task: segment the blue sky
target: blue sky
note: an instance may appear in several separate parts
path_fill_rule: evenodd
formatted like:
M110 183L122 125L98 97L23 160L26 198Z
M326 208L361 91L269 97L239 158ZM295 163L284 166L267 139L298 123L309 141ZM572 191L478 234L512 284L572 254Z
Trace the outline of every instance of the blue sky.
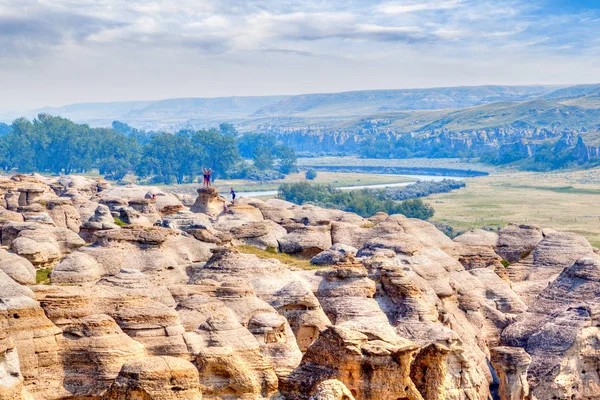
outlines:
M286 94L371 89L497 84L543 84L588 83L600 81L600 1L582 0L422 0L373 1L207 0L0 0L0 110L25 110L46 105L58 105L79 102L156 99L175 97Z

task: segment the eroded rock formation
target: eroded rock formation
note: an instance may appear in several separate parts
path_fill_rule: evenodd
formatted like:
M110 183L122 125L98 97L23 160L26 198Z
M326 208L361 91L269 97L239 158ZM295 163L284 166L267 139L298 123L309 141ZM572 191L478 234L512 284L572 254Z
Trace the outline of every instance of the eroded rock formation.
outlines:
M0 345L0 400L108 400L127 399L356 400L529 399L600 399L599 351L600 255L582 236L534 226L511 224L497 232L473 230L451 240L428 222L380 213L368 219L343 211L296 205L280 200L242 199L225 209L225 201L214 188L201 188L196 199L172 195L157 188L131 185L111 187L106 181L79 177L43 177L35 174L0 178ZM280 251L313 263L309 269L291 267L267 256ZM37 285L50 268L49 282Z

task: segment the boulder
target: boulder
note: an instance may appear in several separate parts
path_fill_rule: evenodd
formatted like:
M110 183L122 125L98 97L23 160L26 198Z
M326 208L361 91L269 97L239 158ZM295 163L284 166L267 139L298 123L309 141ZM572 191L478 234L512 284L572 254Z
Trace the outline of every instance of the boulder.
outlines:
M522 315L502 332L502 343L508 346L524 348L532 360L527 376L532 396L536 398L595 398L600 396L600 379L596 370L600 357L595 338L599 335L596 313L600 291L600 260L596 258L582 258L567 268L537 296L528 311Z
M0 249L0 270L4 271L9 276L18 283L25 285L36 284L36 271L34 266L28 260L13 253L11 253L3 249Z
M279 239L279 245L282 252L290 254L296 254L305 257L312 257L328 249L332 246L331 231L331 226L327 225L322 226L304 226L297 229L286 236Z
M334 265L338 263L347 261L349 258L353 257L357 254L358 250L351 246L340 244L334 244L328 249L318 254L311 259L311 263L315 265L323 266L328 265Z
M81 319L63 329L64 334L58 342L63 349L62 357L65 368L64 387L75 397L100 396L106 392L111 386L125 362L147 356L144 346L132 339L124 333L110 316L102 314L94 314Z
M156 400L201 400L202 396L199 386L199 378L197 368L188 361L178 358L164 356L160 357L150 357L129 361L123 364L118 376L108 392L104 395L103 400L126 400L133 399Z
M491 362L496 371L500 382L498 390L498 397L502 400L527 400L529 393L529 387L527 381L527 374L528 368L531 362L531 357L521 348L500 346L491 349Z
M98 204L93 213L81 226L79 234L87 243L93 240L95 232L102 230L117 229L120 227L115 224L114 218L108 206L102 204Z
M236 204L228 207L228 211L219 215L213 226L215 229L228 232L235 227L250 223L263 221L263 216L259 209L249 205L241 204Z
M283 239L287 234L287 230L274 222L266 219L265 221L253 222L238 226L233 227L230 232L233 240L232 243L237 246L242 245L248 245L264 249L271 249L278 250L279 246L278 240Z
M542 230L538 226L532 225L519 225L511 223L498 232L498 238L496 252L504 259L511 263L517 262L527 257L539 242L543 239Z

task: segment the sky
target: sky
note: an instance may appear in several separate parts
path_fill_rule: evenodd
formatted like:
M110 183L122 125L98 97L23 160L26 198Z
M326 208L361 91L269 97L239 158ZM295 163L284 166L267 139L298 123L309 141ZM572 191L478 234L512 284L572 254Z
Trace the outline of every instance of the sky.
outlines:
M44 106L54 106L84 102L144 100L183 97L207 97L311 93L369 89L386 89L493 84L553 84L596 83L600 81L600 0L402 0L393 1L262 0L256 1L220 0L0 0L0 111L26 111Z

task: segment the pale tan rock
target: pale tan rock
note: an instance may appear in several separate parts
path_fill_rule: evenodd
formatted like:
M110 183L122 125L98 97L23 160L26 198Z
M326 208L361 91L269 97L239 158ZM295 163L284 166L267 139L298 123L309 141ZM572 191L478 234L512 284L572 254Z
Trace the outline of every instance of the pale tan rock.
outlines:
M109 208L106 205L98 204L93 213L80 227L80 236L88 242L93 241L95 236L94 233L101 230L118 229L119 227L115 224L114 219Z
M248 245L264 249L271 249L278 250L279 246L279 242L278 241L287 235L287 231L279 225L269 220L264 221L253 222L238 226L233 227L230 232L233 239L232 243L237 246L242 245Z
M422 399L410 377L410 363L414 353L418 347L408 340L399 340L393 343L349 329L338 327L332 327L324 331L317 340L307 351L299 368L295 370L289 378L282 382L280 390L286 399L294 400L301 399L309 399L323 381L337 379L349 389L352 396L357 399Z
M210 187L204 187L197 190L198 196L194 204L190 207L190 211L196 213L200 213L215 217L223 211L224 205L226 201L223 197L219 196L217 189Z
M498 393L500 400L524 400L528 398L529 392L529 386L527 380L527 374L528 368L531 362L531 357L522 348L502 347L496 347L491 349L491 362L497 372L500 382Z
M519 225L511 223L498 232L498 239L496 251L500 255L506 260L512 263L516 262L527 257L539 242L543 239L542 230L538 226L532 225Z
M79 213L73 205L72 199L68 198L60 198L51 200L46 203L46 207L49 215L52 219L56 227L67 228L77 233L79 232L81 223L81 217Z
M317 387L314 394L311 396L310 400L355 400L351 393L346 387L343 383L336 379L329 379L331 380L326 380L320 383Z
M5 332L13 342L18 353L20 369L27 390L35 399L59 399L67 394L62 386L63 368L58 341L59 336L62 332L46 317L39 303L29 297L4 292L0 293L0 320L4 318L5 322Z
M123 332L110 316L102 314L96 314L83 318L64 328L64 333L58 342L62 350L62 357L65 368L64 387L74 396L100 396L111 386L125 362L148 356L142 344L133 340Z
M4 271L9 276L18 283L25 285L30 284L36 284L36 271L34 266L28 260L13 253L11 253L3 249L0 249L0 270Z
M233 279L245 281L250 284L249 290L254 291L259 298L267 302L281 314L286 317L297 339L297 343L301 350L305 350L319 334L330 322L308 284L305 280L290 271L286 267L276 260L262 260L253 255L243 254L234 249L223 248L215 252L212 258L206 264L193 269L190 284L196 284L210 280L217 282L227 282Z
M17 254L27 259L36 267L43 267L52 266L63 256L86 244L78 235L69 229L53 227L41 224L29 222L23 223L11 223L5 224L2 228L2 241L4 245L10 245L12 250Z
M244 204L236 204L228 206L228 212L219 214L213 226L215 229L227 232L231 231L233 228L254 222L262 222L264 219L260 210L252 206Z
M304 226L297 229L285 236L279 239L279 243L281 251L290 254L297 254L306 257L312 257L323 251L328 249L332 246L331 233L331 226L327 225L322 226Z
M544 290L550 282L556 279L563 269L571 266L574 262L583 257L594 256L593 248L586 239L579 235L570 233L549 232L532 251L530 256L518 263L508 265L507 270L514 290L523 300L527 304L532 304L535 300L536 296Z
M600 261L595 257L581 259L571 266L563 270L557 279L545 288L537 297L527 312L519 317L516 322L508 326L502 333L502 340L505 345L524 348L531 356L532 360L528 373L528 381L532 398L540 398L595 398L600 396L600 379L595 368L600 361L596 340L600 332L597 325L598 296L600 292Z
M194 358L200 374L201 391L209 398L216 397L234 396L242 398L268 398L277 391L277 377L272 367L261 353L259 344L256 339L237 319L234 313L221 301L213 297L204 294L188 297L177 307L185 327L190 330L184 335L190 353Z
M199 386L198 370L190 362L183 359L163 356L164 357L152 357L126 362L121 369L117 378L103 400L131 400L135 399L154 400L201 400L202 396Z

